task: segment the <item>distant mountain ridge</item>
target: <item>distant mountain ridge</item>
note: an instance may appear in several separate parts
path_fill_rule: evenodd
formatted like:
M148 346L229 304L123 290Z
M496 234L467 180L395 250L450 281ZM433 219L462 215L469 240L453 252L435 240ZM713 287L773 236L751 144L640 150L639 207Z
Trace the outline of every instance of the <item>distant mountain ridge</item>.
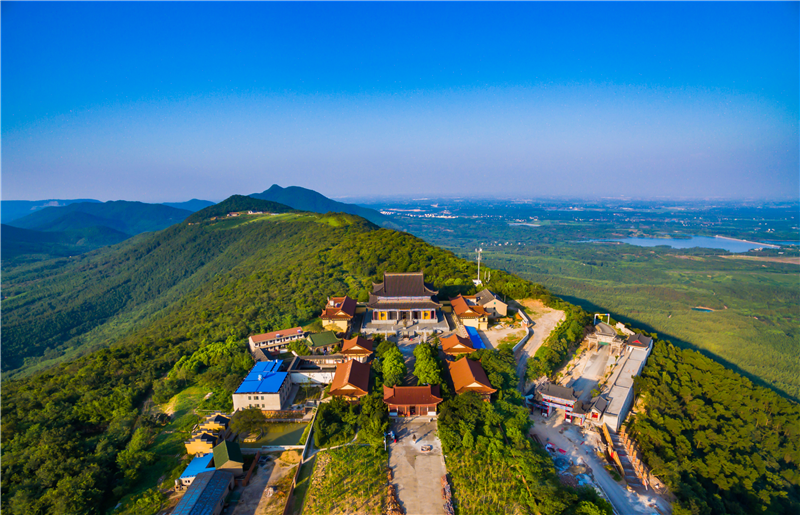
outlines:
M342 203L328 198L313 190L296 186L292 186L284 188L274 183L269 189L263 192L251 194L250 197L281 203L298 210L320 213L339 212L360 216L379 226L388 227L396 227L389 218L372 209L363 207L353 204Z
M48 199L44 200L37 200L33 201L23 200L4 200L0 201L0 218L3 224L7 224L14 220L19 219L32 213L48 207L62 207L70 204L87 202L96 203L101 203L101 201L93 199Z
M21 228L43 231L58 231L87 228L92 226L101 227L108 227L132 236L144 232L158 231L182 221L192 214L190 211L159 204L125 201L110 201L105 203L83 202L70 204L62 207L47 207L14 221L10 225Z
M196 199L192 199L184 202L165 202L161 204L179 209L187 210L192 212L196 212L207 207L211 206L216 203L211 201L205 200Z

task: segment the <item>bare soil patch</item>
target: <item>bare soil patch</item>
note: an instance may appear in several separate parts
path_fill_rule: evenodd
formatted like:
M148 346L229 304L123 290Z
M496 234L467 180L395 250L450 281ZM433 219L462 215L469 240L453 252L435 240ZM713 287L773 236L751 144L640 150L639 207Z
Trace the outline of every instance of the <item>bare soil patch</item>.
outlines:
M553 311L553 309L546 306L543 303L540 299L521 299L516 301L516 303L524 307L532 320L536 320L544 315Z
M719 256L726 259L733 259L746 260L759 262L767 262L784 263L791 264L800 265L800 256L792 257L774 257L766 256L762 257L758 256L747 256L729 255Z

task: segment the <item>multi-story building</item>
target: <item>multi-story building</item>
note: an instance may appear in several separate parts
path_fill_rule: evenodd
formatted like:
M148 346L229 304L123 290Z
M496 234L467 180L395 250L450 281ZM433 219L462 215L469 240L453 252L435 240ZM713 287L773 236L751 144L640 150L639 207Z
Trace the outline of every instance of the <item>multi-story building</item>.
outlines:
M321 319L324 327L339 332L348 332L350 324L356 313L357 304L355 300L347 296L342 297L330 297L321 315Z
M233 394L233 402L234 412L241 409L254 408L273 411L282 409L291 391L292 382L288 373L280 371L282 363L281 361L263 361L255 365Z
M249 336L249 345L251 353L256 354L256 349L267 350L283 350L293 341L301 339L305 337L305 333L301 327L296 327L292 328Z
M383 283L373 284L373 289L367 306L369 310L367 313L373 323L395 324L405 321L436 321L441 305L433 298L438 292L425 283L423 272L417 273L385 273Z
M461 295L450 299L453 311L459 323L464 326L471 327L482 330L488 329L488 324L489 314L482 306L475 304L475 299L464 297Z

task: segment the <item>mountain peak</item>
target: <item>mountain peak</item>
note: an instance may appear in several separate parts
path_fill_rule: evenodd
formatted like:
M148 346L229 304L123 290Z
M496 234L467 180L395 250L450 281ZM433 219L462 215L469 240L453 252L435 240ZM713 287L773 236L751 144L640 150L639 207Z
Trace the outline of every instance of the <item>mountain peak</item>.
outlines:
M227 213L234 212L246 211L250 210L277 213L289 212L294 211L291 207L280 203L257 198L251 196L234 195L221 202L198 211L186 219L186 223L195 223L215 217L225 216Z
M387 218L375 210L356 205L339 202L328 198L316 191L298 186L291 186L284 188L274 183L270 188L263 192L251 194L253 198L281 203L298 210L320 213L338 212L360 216L379 226L397 228Z

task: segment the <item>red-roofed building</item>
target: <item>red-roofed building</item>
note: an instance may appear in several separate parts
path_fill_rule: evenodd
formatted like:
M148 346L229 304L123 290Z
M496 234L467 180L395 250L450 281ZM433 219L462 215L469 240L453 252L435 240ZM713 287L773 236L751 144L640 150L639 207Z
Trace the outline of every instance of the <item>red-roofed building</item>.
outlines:
M364 363L354 360L350 360L336 365L336 372L330 388L331 395L336 396L340 396L346 400L351 401L357 401L368 394L370 372L371 368L369 364Z
M388 407L391 416L432 416L436 414L436 406L444 400L440 396L440 390L439 385L429 385L425 386L400 386L390 387L384 386L384 402Z
M441 339L440 342L444 353L449 356L454 356L471 353L476 350L472 345L470 338L461 336L455 333L450 336Z
M349 339L345 339L340 353L345 356L356 360L362 363L365 363L373 353L374 345L374 341L361 336Z
M339 332L347 332L350 324L356 313L357 304L355 300L347 296L342 297L330 297L321 315L323 326L327 329Z
M271 350L281 350L286 348L290 342L305 338L305 333L301 327L296 327L287 329L249 336L249 345L251 353L255 353L256 348Z
M466 358L453 362L448 362L448 366L455 391L458 395L471 391L478 393L485 401L489 401L491 394L497 391L491 385L486 374L481 365L480 362Z
M489 313L481 306L476 304L474 298L470 299L460 295L455 298L450 299L453 311L459 323L466 326L470 326L480 330L484 330L488 329L488 323Z

